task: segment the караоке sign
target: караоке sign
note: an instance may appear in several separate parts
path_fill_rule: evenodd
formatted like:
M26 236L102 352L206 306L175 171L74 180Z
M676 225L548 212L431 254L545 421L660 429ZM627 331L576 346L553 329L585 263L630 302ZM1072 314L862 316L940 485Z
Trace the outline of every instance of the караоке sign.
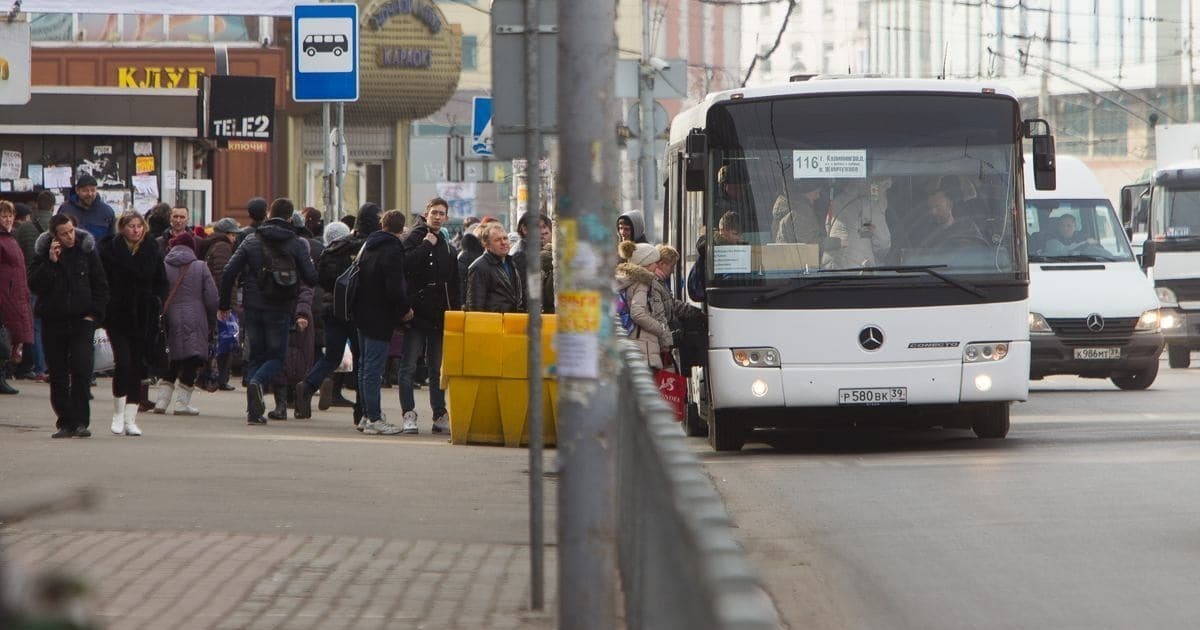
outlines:
M262 142L270 142L273 138L275 111L275 79L271 77L254 77L214 75L204 77L204 87L201 93L200 104L200 136L215 140L242 140Z

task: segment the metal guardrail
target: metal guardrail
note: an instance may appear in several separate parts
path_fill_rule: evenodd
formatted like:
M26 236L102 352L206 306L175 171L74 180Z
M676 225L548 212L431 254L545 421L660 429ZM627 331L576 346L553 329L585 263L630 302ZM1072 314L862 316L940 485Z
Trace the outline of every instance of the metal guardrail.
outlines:
M617 554L624 599L624 617L629 630L761 630L783 628L776 609L731 531L731 522L718 493L688 445L672 411L659 394L642 354L629 342L622 340L617 447Z

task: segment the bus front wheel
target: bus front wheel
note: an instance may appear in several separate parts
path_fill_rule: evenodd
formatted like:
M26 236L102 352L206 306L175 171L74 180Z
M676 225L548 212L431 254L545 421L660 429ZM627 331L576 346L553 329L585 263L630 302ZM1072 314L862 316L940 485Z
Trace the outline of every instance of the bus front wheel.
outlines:
M722 411L715 409L711 409L708 422L708 439L715 451L740 451L744 445L746 440L746 429L741 419L728 411Z
M972 425L973 430L977 437L989 439L998 439L1006 437L1010 427L1010 402L997 402L982 408L978 411Z

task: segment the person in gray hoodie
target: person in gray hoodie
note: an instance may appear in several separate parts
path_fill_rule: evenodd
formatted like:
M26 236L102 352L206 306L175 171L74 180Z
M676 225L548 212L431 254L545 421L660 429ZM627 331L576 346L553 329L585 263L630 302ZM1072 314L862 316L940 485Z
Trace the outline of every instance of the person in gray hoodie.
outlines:
M645 233L645 224L643 213L638 210L633 210L622 214L618 217L617 224L617 239L618 243L625 241L631 241L635 243L648 243Z

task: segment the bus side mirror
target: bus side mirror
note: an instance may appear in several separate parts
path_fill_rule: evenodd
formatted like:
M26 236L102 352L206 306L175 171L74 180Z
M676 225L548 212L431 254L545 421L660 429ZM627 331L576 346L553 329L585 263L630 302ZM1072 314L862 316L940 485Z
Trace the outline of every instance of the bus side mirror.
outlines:
M1156 252L1155 241L1148 239L1144 243L1142 247L1141 265L1143 269L1149 269L1155 265Z
M1054 140L1047 122L1041 119L1028 119L1024 123L1025 136L1032 139L1033 147L1033 162L1035 189L1040 190L1054 190L1056 186L1056 164Z
M708 150L707 136L704 132L697 128L691 130L686 138L685 149L685 164L684 171L685 187L687 191L703 191L706 186L706 166Z

